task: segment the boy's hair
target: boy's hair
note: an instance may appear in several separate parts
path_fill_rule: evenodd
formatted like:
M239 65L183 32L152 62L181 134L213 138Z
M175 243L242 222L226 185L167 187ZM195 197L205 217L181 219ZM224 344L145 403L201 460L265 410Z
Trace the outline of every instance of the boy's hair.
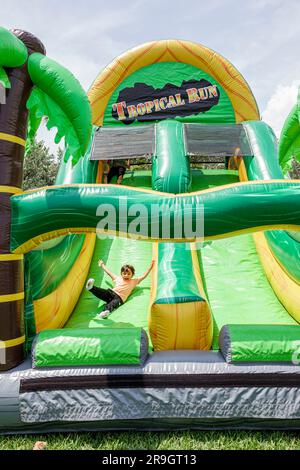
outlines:
M135 272L135 268L132 265L126 264L121 267L121 272L122 274L125 270L129 269L132 273L134 276Z

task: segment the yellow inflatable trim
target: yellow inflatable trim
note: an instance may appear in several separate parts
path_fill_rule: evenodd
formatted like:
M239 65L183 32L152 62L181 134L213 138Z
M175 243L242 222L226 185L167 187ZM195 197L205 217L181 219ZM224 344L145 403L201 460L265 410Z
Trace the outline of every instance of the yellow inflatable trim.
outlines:
M4 261L8 261L23 260L24 256L23 254L13 254L9 253L7 254L0 254L0 262Z
M26 141L23 139L19 137L5 133L0 132L0 140L8 141L14 143L16 143L20 145L25 147Z
M17 338L5 341L0 340L0 349L2 349L16 346L25 342L25 336L22 336Z
M10 186L0 185L0 193L8 193L15 194L22 193L22 189L17 187Z
M300 287L282 268L270 249L264 234L262 233L257 233L253 235L256 246L256 248L267 277L276 295L291 316L300 324Z
M24 292L20 292L18 293L10 294L0 295L0 303L9 302L20 300L24 299Z

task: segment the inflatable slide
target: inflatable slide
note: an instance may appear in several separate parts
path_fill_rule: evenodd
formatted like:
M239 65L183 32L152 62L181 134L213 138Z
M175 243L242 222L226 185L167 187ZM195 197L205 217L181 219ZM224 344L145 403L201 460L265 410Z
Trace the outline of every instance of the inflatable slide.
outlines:
M233 65L213 50L188 41L166 40L143 44L119 56L100 73L86 95L74 77L63 67L47 57L42 43L29 33L0 29L0 82L5 90L5 103L0 105L0 199L1 203L0 268L0 433L19 433L49 431L135 429L300 428L300 256L300 180L291 180L284 174L292 157L297 155L297 140L300 134L297 106L285 123L279 148L273 130L260 119L256 101L246 81ZM54 185L22 192L22 168L25 146L29 145L44 115L48 118L48 128L57 127L57 141L64 137L67 148ZM98 265L100 259L117 276L122 265L130 263L141 276L154 259L154 270L134 290L127 301L105 318L99 316L104 304L85 287L91 277L100 288L113 289L112 281ZM129 158L131 164L120 185L116 180L103 184L106 162L116 166Z

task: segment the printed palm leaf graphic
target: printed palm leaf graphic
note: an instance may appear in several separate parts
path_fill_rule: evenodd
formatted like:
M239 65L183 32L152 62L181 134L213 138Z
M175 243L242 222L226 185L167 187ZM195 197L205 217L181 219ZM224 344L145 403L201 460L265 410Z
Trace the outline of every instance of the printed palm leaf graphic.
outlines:
M293 158L300 161L300 87L298 93L297 102L292 109L285 121L281 132L279 144L279 161L282 168L284 172L288 172L291 166Z

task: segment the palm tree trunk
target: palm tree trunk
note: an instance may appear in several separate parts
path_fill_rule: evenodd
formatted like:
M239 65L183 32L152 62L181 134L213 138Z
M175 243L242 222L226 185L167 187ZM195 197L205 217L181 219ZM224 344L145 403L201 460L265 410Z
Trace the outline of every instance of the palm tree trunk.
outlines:
M23 177L23 164L28 115L26 104L33 86L27 70L27 62L23 67L6 69L12 87L6 90L6 103L0 105L0 370L8 370L20 363L24 358L24 289L23 256L10 254L10 226L11 216L10 197L21 190ZM13 33L26 45L29 54L33 52L39 52L45 54L45 49L41 42L31 34L20 30L14 30Z

